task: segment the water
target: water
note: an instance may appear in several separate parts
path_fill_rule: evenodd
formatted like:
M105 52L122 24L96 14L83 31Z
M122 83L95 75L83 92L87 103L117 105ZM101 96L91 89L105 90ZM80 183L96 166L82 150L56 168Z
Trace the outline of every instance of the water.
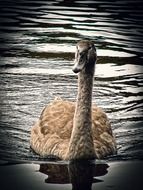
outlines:
M143 56L142 52L143 48L143 44L142 40L143 34L143 17L141 1L124 0L116 1L69 1L64 1L60 0L52 1L43 1L21 0L22 1L3 0L1 3L1 9L0 13L1 19L0 49L1 53L0 64L0 105L1 109L0 128L0 154L1 158L23 160L40 160L39 156L33 153L29 148L30 129L39 116L44 106L58 96L64 99L75 101L77 90L77 77L71 70L73 64L75 48L75 44L82 39L86 39L93 40L97 46L98 62L96 68L93 97L93 102L104 109L111 120L113 131L116 137L118 151L118 155L108 159L117 160L143 159L143 122L142 109L143 103L142 99L143 93L142 74L143 68L142 64Z

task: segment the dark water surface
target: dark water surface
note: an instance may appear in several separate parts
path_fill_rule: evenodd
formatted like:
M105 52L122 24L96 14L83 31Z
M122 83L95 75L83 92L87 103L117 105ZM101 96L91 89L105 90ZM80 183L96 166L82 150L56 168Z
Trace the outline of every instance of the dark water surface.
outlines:
M0 155L2 159L35 160L40 160L39 156L30 151L29 145L30 131L31 127L38 117L43 107L58 95L64 99L75 101L77 90L77 77L71 70L74 58L75 44L82 39L94 40L97 48L98 60L94 84L93 101L107 112L112 124L113 131L116 137L118 149L118 155L109 159L118 160L143 159L143 118L142 114L143 102L143 91L142 76L143 67L142 63L143 57L143 37L143 8L140 0L100 1L65 1L61 0L51 1L42 1L22 0L18 1L6 0L1 1L0 16L0 31L0 49L1 53L0 64L0 106L1 110L0 127Z

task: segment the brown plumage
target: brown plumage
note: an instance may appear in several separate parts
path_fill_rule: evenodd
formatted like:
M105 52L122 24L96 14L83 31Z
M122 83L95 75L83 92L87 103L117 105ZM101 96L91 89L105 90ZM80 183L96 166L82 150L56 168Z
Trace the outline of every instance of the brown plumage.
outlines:
M116 153L116 145L109 120L103 110L94 105L92 107L92 89L93 85L94 71L96 60L96 51L95 47L93 43L89 41L80 41L77 45L77 50L75 56L75 64L73 70L75 73L79 73L78 78L78 92L77 99L76 103L71 102L60 99L56 99L44 108L39 119L36 123L31 130L31 136L30 143L33 150L39 155L44 156L53 155L65 160L80 159L103 158L106 156Z

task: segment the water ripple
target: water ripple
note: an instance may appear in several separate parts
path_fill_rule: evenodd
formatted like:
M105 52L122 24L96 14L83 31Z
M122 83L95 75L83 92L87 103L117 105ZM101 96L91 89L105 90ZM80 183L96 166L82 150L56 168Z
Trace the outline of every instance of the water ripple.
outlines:
M49 41L55 41L55 37L62 45L63 40L71 44L79 39L84 37L89 39L96 40L97 47L101 48L104 44L104 48L115 50L116 47L119 51L119 46L122 51L126 53L130 52L139 55L143 52L141 50L143 46L141 40L143 27L141 23L143 19L143 15L140 6L140 1L133 2L131 1L116 1L116 5L112 2L105 2L99 3L98 1L94 2L71 1L71 6L64 5L62 2L57 2L35 1L37 2L29 1L23 1L13 4L10 0L4 3L3 2L0 15L4 18L0 20L2 21L1 30L5 32L1 36L4 37L6 31L8 34L8 38L7 43L13 44L17 43L17 39L23 38L24 42L27 35L28 39L26 44L22 43L23 45L22 49L27 49L27 43L30 44L38 43L40 45L37 37L39 32L43 35L39 38L44 41L43 45ZM18 33L14 36L9 35L9 32L13 32L15 31ZM53 30L57 36L51 36L50 30ZM61 32L66 32L62 39L58 38L61 37ZM71 40L65 36L69 36L70 32L72 36ZM134 6L135 7L139 8L134 10Z

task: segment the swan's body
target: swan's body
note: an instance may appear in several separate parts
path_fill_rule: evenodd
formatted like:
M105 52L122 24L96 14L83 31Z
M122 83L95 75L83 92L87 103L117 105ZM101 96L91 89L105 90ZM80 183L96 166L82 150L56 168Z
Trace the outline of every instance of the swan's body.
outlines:
M66 101L59 99L55 100L45 107L45 108L42 112L40 117L36 124L33 127L31 131L31 138L30 142L33 150L40 155L44 156L53 155L65 160L81 159L103 158L109 155L116 153L116 145L115 140L113 136L110 124L106 115L102 110L102 109L95 106L92 107L92 92L94 72L95 65L96 59L96 51L93 43L88 41L80 41L77 45L77 51L75 57L76 62L73 70L75 73L79 72L78 81L78 93L77 100L76 104L72 102Z

